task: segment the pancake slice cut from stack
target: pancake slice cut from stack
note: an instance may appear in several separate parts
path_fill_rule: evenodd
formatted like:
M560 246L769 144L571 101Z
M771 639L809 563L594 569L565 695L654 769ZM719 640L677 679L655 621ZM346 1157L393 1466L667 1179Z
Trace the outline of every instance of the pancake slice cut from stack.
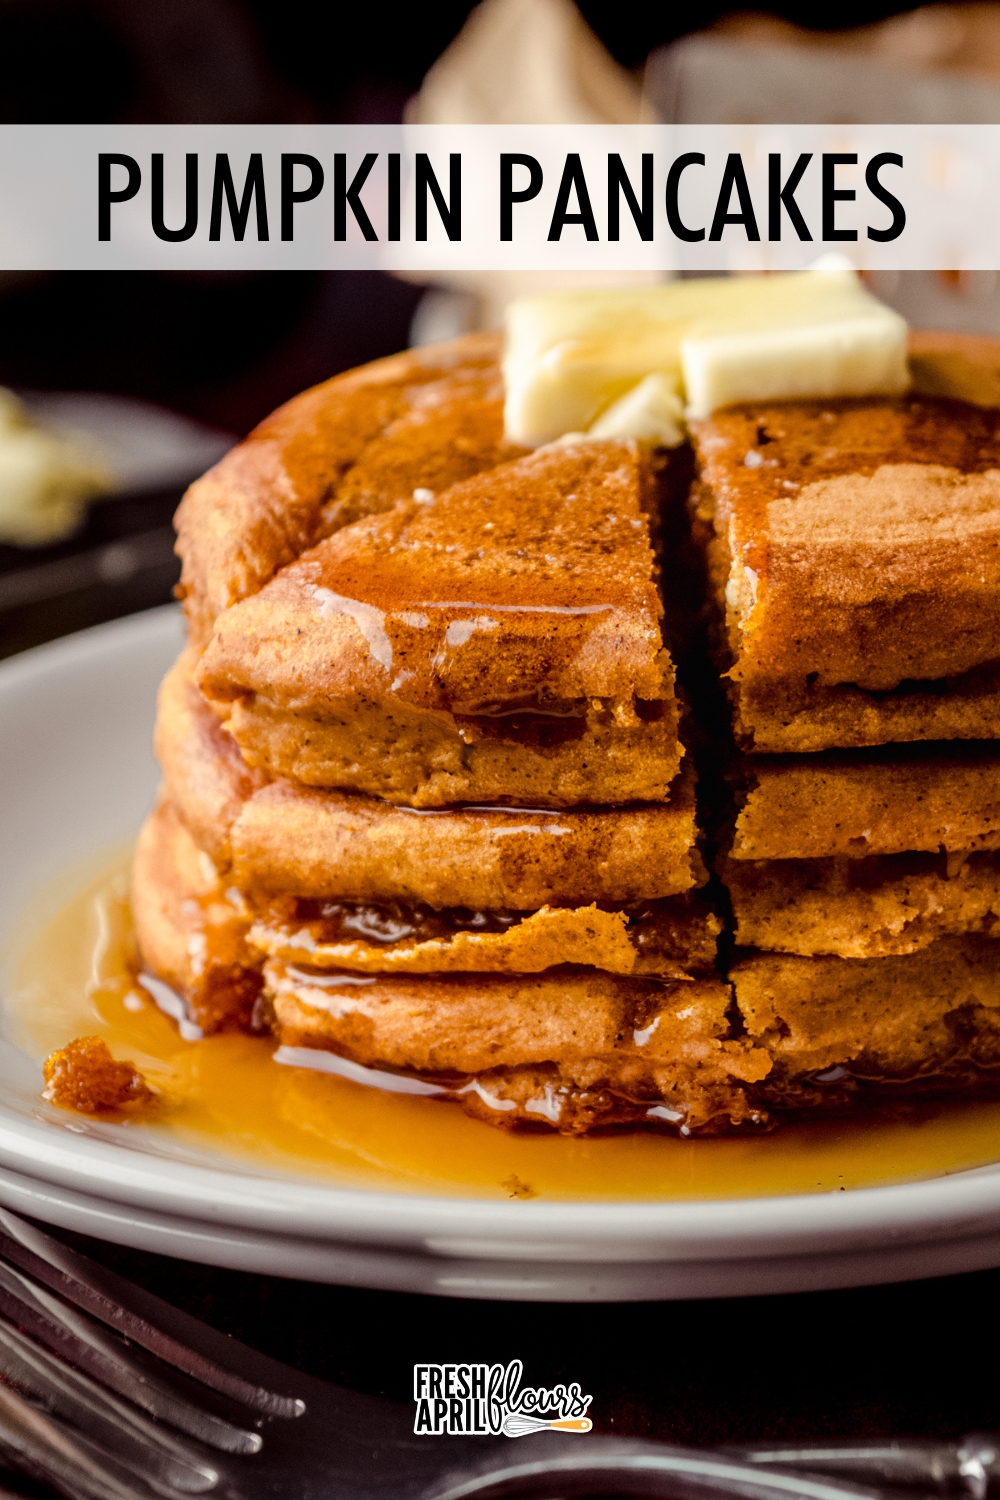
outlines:
M681 761L673 665L663 645L649 519L657 504L657 468L636 442L612 442L551 449L486 472L434 497L428 489L323 541L254 595L220 616L197 680L209 698L232 704L231 730L249 764L309 785L351 789L418 807L440 807L459 802L561 806L660 800L667 796Z
M727 857L718 864L732 900L736 940L743 945L802 954L825 953L855 958L915 952L943 936L971 933L1000 936L1000 745L888 745L877 751L824 752L813 756L747 758L740 785L741 804Z
M698 848L694 773L683 739L670 645L664 640L656 547L662 509L675 501L668 459L634 440L555 445L526 457L498 453L453 484L441 463L410 469L415 431L428 452L429 430L456 432L459 406L425 381L407 409L379 429L364 457L363 511L238 586L234 547L214 571L198 556L212 501L199 495L181 537L192 581L211 579L228 606L216 612L210 642L193 630L191 644L162 685L157 727L165 799L146 825L136 862L135 910L144 962L189 1008L190 1019L205 1030L229 1026L265 1028L298 1060L407 1076L495 1122L574 1131L640 1121L691 1129L727 1127L761 1117L745 1086L770 1065L746 1040L732 1038L729 990L714 967L721 923L702 891L708 876ZM482 371L466 382L468 403L487 402ZM207 583L191 613L200 620L212 606ZM345 506L353 469L337 480ZM463 380L460 367L447 376L452 393Z

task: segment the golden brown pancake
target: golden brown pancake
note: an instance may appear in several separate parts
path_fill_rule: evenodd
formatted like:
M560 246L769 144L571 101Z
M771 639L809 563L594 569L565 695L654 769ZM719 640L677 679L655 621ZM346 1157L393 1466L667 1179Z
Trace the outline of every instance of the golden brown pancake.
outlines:
M916 393L905 397L796 403L759 403L727 408L698 425L695 438L702 474L696 512L714 533L712 567L719 610L725 614L738 735L747 748L771 753L916 739L978 739L1000 733L1000 411L947 397Z
M186 1001L191 1019L206 1032L250 1028L254 1005L261 988L260 957L246 946L249 922L241 895L222 881L210 858L196 846L169 803L161 803L146 821L139 836L133 870L132 903L140 954L147 970L174 989Z
M498 1125L537 1124L570 1132L626 1121L721 1128L754 1119L738 1080L759 1078L768 1071L769 1059L742 1040L728 1040L728 989L717 977L670 985L572 969L535 976L393 977L321 974L272 960L265 967L266 993L274 1010L277 1034L284 1047L327 1049L364 1066L431 1076L445 1085L466 1108Z
M693 843L695 828L694 788L685 780L674 803L603 811L493 810L456 809L449 812L423 814L366 798L304 790L286 782L270 785L250 798L230 831L233 879L241 888L279 894L358 901L415 900L432 906L527 910L554 903L566 905L649 900L679 894L702 883L703 870Z
M693 772L685 769L675 782L671 801L604 810L472 809L418 812L371 798L304 788L287 780L267 783L251 778L225 742L229 738L205 699L186 681L182 662L165 683L160 702L157 741L167 794L191 832L242 890L355 901L414 900L436 907L533 910L547 904L574 905L651 900L683 893L704 883L705 871L697 850Z
M993 1089L1000 1060L1000 979L994 943L969 938L945 940L915 955L867 960L756 955L738 962L732 975L740 1016L738 1027L729 1019L726 987L715 980L653 990L641 982L569 969L536 977L412 978L324 974L270 960L264 979L279 1038L285 1047L322 1049L359 1065L433 1081L449 1096L496 1125L533 1123L573 1132L608 1123L666 1123L687 1133L763 1124L788 1111L842 1109L861 1099L899 1101L962 1088Z
M682 755L673 703L646 709L658 718L620 725L600 700L576 713L529 713L477 718L412 710L407 704L377 704L364 694L339 697L323 719L273 708L258 694L234 701L228 727L241 748L246 763L274 778L283 777L304 785L360 792L395 803L423 808L444 807L458 803L496 804L509 803L559 807L668 799Z
M767 1122L769 1111L845 1105L855 1084L888 1085L901 1097L948 1079L981 1084L1000 1061L1000 974L995 943L975 938L941 940L910 956L863 960L760 954L740 959L731 972L742 1021L730 1021L730 988L715 976L673 982L622 976L574 965L532 974L375 974L331 972L273 957L267 962L264 1011L258 1000L261 954L247 946L248 917L237 892L225 889L167 805L146 823L136 863L136 922L145 963L187 998L192 1016L206 1031L249 1024L255 1001L262 1024L270 1010L278 1038L285 1046L326 1048L368 1067L407 1072L442 1082L467 1107L498 1124L533 1123L571 1131L618 1123L654 1123L697 1131ZM482 1088L460 1091L475 1077Z
M789 1113L998 1086L1000 1045L1000 729L1000 362L994 345L915 340L916 393L904 399L750 405L715 414L696 434L702 470L693 533L706 552L736 698L736 732L750 754L707 785L696 817L693 762L680 745L673 659L662 637L659 565L689 648L699 575L689 540L657 525L670 494L663 463L634 442L568 444L525 455L502 442L496 342L487 337L384 361L297 397L188 493L179 521L192 644L161 688L156 740L168 798L144 828L135 868L136 918L144 962L182 997L202 1028L269 1026L292 1061L402 1075L492 1122L578 1132L615 1125L711 1132L764 1127ZM717 833L716 883L708 886L698 847L698 815ZM731 910L728 975L718 961L716 903Z
M613 973L681 979L714 969L720 922L706 899L697 892L657 901L634 903L620 909L548 907L528 912L433 908L401 902L366 905L295 900L273 904L256 915L247 942L264 954L317 969L333 968L376 973L533 973L566 963L591 966Z
M165 676L160 686L153 746L163 772L167 796L198 844L223 871L231 866L230 830L248 800L268 783L266 776L247 767L232 736L225 731L222 721L194 685L191 674L197 656L189 647Z
M722 927L710 904L697 893L610 910L591 906L527 911L433 909L416 903L328 903L296 899L258 903L223 876L196 843L168 801L153 812L141 835L134 873L134 903L141 950L148 965L189 1001L201 1025L206 1026L204 990L210 976L214 992L229 981L224 975L236 970L237 1007L245 990L244 971L258 969L268 956L325 968L381 973L533 973L570 962L622 974L679 979L714 971L717 936Z
M193 640L204 645L218 613L258 590L276 571L343 524L390 506L419 487L441 488L523 452L503 439L498 336L473 335L442 346L412 351L347 372L294 398L259 425L250 436L188 490L177 517L178 550L184 562L181 587Z
M759 752L820 751L832 745L851 747L928 740L1000 739L1000 669L992 666L924 685L902 684L898 693L874 696L850 685L825 690L788 682L775 686L757 679L734 690L734 722L740 743Z
M416 806L502 801L557 806L666 798L681 761L673 665L663 644L648 517L657 507L658 469L647 449L625 441L550 448L479 475L425 500L409 500L340 531L282 570L261 591L221 614L198 671L199 685L213 699L233 703L232 731L252 766L311 785L361 791Z
M891 855L860 860L843 857L813 860L721 861L717 867L731 898L735 939L741 945L804 955L831 954L855 959L916 952L947 936L971 933L1000 937L1000 857L996 853Z
M729 853L737 860L809 859L843 855L854 859L913 851L1000 849L1000 746L982 743L968 746L899 746L864 754L824 754L776 758L744 757L735 771L740 807Z
M932 1082L937 1075L971 1075L1000 1065L1000 973L996 944L980 937L946 938L919 952L906 956L860 959L759 954L735 964L731 976L748 1037L774 1060L768 1084L778 1098L782 1084L831 1088L842 1083L840 1076L821 1076L840 1069L856 1078L904 1083Z

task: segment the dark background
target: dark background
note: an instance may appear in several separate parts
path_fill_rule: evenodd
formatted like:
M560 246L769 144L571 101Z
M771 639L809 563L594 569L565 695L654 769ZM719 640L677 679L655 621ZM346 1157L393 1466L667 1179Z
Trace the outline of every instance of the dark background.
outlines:
M467 3L311 5L261 0L0 0L0 122L392 122L473 7ZM404 348L420 290L376 273L165 274L151 273L62 273L21 279L0 276L0 384L117 391L157 400L241 434L294 392L350 366ZM612 54L627 68L638 68L652 49L711 23L733 7L704 1L687 5L582 0L581 12ZM819 3L777 6L778 13L810 28L846 27L890 15L902 6Z

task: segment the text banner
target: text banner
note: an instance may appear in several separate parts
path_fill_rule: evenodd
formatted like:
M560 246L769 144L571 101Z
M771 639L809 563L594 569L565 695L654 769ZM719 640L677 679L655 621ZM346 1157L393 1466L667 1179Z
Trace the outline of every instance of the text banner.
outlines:
M6 126L0 127L0 269L128 269L133 270L393 269L419 273L494 270L645 272L804 269L834 251L864 270L1000 270L1000 208L993 188L1000 178L1000 125L298 126Z

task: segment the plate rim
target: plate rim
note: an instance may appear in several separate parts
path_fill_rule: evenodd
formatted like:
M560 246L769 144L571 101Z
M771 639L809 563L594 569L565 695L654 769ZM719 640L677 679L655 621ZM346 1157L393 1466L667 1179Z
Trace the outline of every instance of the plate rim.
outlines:
M405 1247L360 1245L332 1239L307 1240L228 1225L212 1225L152 1210L122 1209L106 1200L44 1184L0 1170L0 1203L22 1214L136 1248L253 1273L261 1271L301 1279L431 1295L521 1302L631 1302L755 1296L867 1286L989 1269L1000 1263L1000 1236L951 1236L938 1243L865 1247L860 1250L723 1260L615 1262L447 1257Z
M1000 1166L891 1185L769 1197L643 1202L516 1200L401 1193L311 1181L305 1177L172 1160L143 1151L139 1145L82 1139L57 1122L29 1121L0 1109L0 1166L67 1188L97 1187L109 1201L249 1228L279 1227L300 1236L430 1246L450 1255L478 1244L480 1254L495 1253L498 1234L508 1251L570 1253L571 1245L586 1249L588 1258L647 1259L651 1251L678 1259L743 1257L749 1253L774 1254L810 1247L816 1251L864 1245L876 1231L902 1244L943 1237L984 1235L1000 1228Z

